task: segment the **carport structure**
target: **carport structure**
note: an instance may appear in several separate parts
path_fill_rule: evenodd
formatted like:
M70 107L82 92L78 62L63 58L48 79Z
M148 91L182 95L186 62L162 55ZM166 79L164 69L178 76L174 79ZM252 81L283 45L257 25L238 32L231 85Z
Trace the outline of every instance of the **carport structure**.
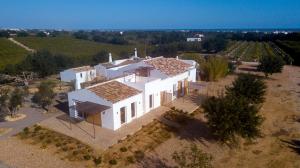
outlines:
M94 135L94 139L95 137L95 125L102 126L101 113L102 112L111 108L111 107L95 103L87 101L83 102L79 101L76 101L75 109L78 111L78 115L86 121L86 122L94 124L93 125Z

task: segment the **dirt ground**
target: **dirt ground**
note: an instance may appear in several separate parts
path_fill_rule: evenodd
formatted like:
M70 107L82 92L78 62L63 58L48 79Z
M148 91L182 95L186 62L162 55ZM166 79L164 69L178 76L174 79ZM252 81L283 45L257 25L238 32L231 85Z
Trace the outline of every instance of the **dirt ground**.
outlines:
M241 167L258 168L262 167L271 168L293 168L300 167L300 154L294 149L289 146L295 140L299 148L300 132L300 67L285 66L283 72L279 74L273 74L266 82L268 86L266 100L261 109L261 113L265 119L261 128L263 136L251 143L242 141L238 147L231 148L220 144L215 141L205 123L205 119L202 113L196 115L197 120L189 124L179 131L178 135L164 142L151 152L147 153L143 163L139 163L129 167L158 167L175 166L171 156L174 151L179 151L192 143L196 143L203 151L213 156L213 166L217 168L228 168ZM53 151L49 151L41 149L33 145L25 145L22 141L15 138L11 138L5 141L0 141L0 159L3 163L13 167L28 167L32 168L37 167L81 167L83 166L75 162L70 162L60 159L58 155L53 155ZM215 95L221 93L225 85L229 85L234 80L235 76L231 75L223 79L208 86L203 94Z
M263 137L259 138L253 142L246 142L242 141L237 147L232 148L219 144L213 140L211 135L209 135L209 131L205 124L205 120L202 113L195 117L204 123L192 123L184 130L182 130L180 135L165 142L148 155L154 157L159 156L155 159L172 166L174 165L171 156L175 150L179 151L184 147L192 143L196 143L204 151L212 155L213 157L213 167L220 168L246 167L253 168L267 167L272 168L292 168L300 167L300 152L298 154L296 149L291 148L292 142L296 143L299 152L300 128L300 67L285 66L283 72L279 74L273 74L266 82L268 87L267 91L266 100L261 109L261 114L264 116L265 120L261 128ZM219 94L223 91L224 85L230 84L235 77L231 75L208 87L208 93L215 94Z

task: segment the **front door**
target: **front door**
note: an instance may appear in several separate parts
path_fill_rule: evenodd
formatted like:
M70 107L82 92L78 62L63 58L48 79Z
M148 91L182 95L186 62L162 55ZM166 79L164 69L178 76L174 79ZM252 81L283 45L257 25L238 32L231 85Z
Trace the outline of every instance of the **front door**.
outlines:
M126 107L122 107L121 109L120 107L120 114L121 124L124 124L126 121Z
M178 86L177 97L183 96L182 95L182 90L183 92L182 85L182 81L178 81Z

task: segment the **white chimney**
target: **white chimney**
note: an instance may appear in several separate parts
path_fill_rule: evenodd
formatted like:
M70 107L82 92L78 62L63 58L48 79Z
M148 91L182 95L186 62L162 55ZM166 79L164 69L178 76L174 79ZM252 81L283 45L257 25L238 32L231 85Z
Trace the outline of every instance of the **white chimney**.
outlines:
M137 49L135 47L135 53L134 58L135 58L139 57L137 55Z
M179 56L176 56L176 60L180 59L179 58Z
M109 63L112 63L112 55L113 54L109 53Z

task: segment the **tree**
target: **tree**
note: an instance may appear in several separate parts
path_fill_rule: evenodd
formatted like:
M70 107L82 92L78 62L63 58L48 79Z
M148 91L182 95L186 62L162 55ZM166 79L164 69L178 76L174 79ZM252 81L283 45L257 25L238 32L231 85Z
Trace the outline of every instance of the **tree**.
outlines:
M226 87L226 93L227 95L231 95L233 97L242 97L246 98L249 103L256 104L263 103L265 98L264 97L266 90L267 87L266 86L263 80L253 75L249 74L240 74L236 80L232 83L232 86L228 87Z
M202 106L204 110L205 115L208 120L208 125L212 130L215 136L216 136L223 142L228 143L235 142L237 136L242 136L240 137L251 139L256 137L260 135L259 127L264 119L258 114L259 109L256 104L250 104L246 98L242 97L236 97L229 95L230 96L213 97L209 98L204 102Z
M12 118L16 113L18 109L22 106L24 99L24 95L25 95L24 91L19 88L16 88L12 93L9 99L9 109L11 113Z
M227 75L229 70L228 67L228 62L225 58L217 57L210 57L205 61L200 63L200 69L202 76L201 75L202 79L203 79L207 81L215 81Z
M212 168L211 162L212 158L211 155L209 155L203 152L194 144L192 144L189 148L185 148L185 149L179 152L175 151L172 155L173 160L178 164L180 168Z
M8 108L9 93L9 89L5 88L0 88L0 118L2 119L6 114L6 112Z
M279 73L281 72L284 65L284 61L281 57L277 56L262 56L260 60L260 65L259 63L258 69L264 73L267 78L269 74L272 75L274 73Z
M52 81L44 81L39 85L38 90L40 90L36 93L35 94L33 98L33 102L37 103L37 104L43 108L43 109L48 110L48 108L47 107L52 104L52 101L55 96L53 89L55 85Z
M109 53L105 50L102 50L96 54L92 57L93 64L95 64L95 65L99 63L108 62Z
M47 37L47 34L41 31L42 32L39 32L35 35L38 37Z

